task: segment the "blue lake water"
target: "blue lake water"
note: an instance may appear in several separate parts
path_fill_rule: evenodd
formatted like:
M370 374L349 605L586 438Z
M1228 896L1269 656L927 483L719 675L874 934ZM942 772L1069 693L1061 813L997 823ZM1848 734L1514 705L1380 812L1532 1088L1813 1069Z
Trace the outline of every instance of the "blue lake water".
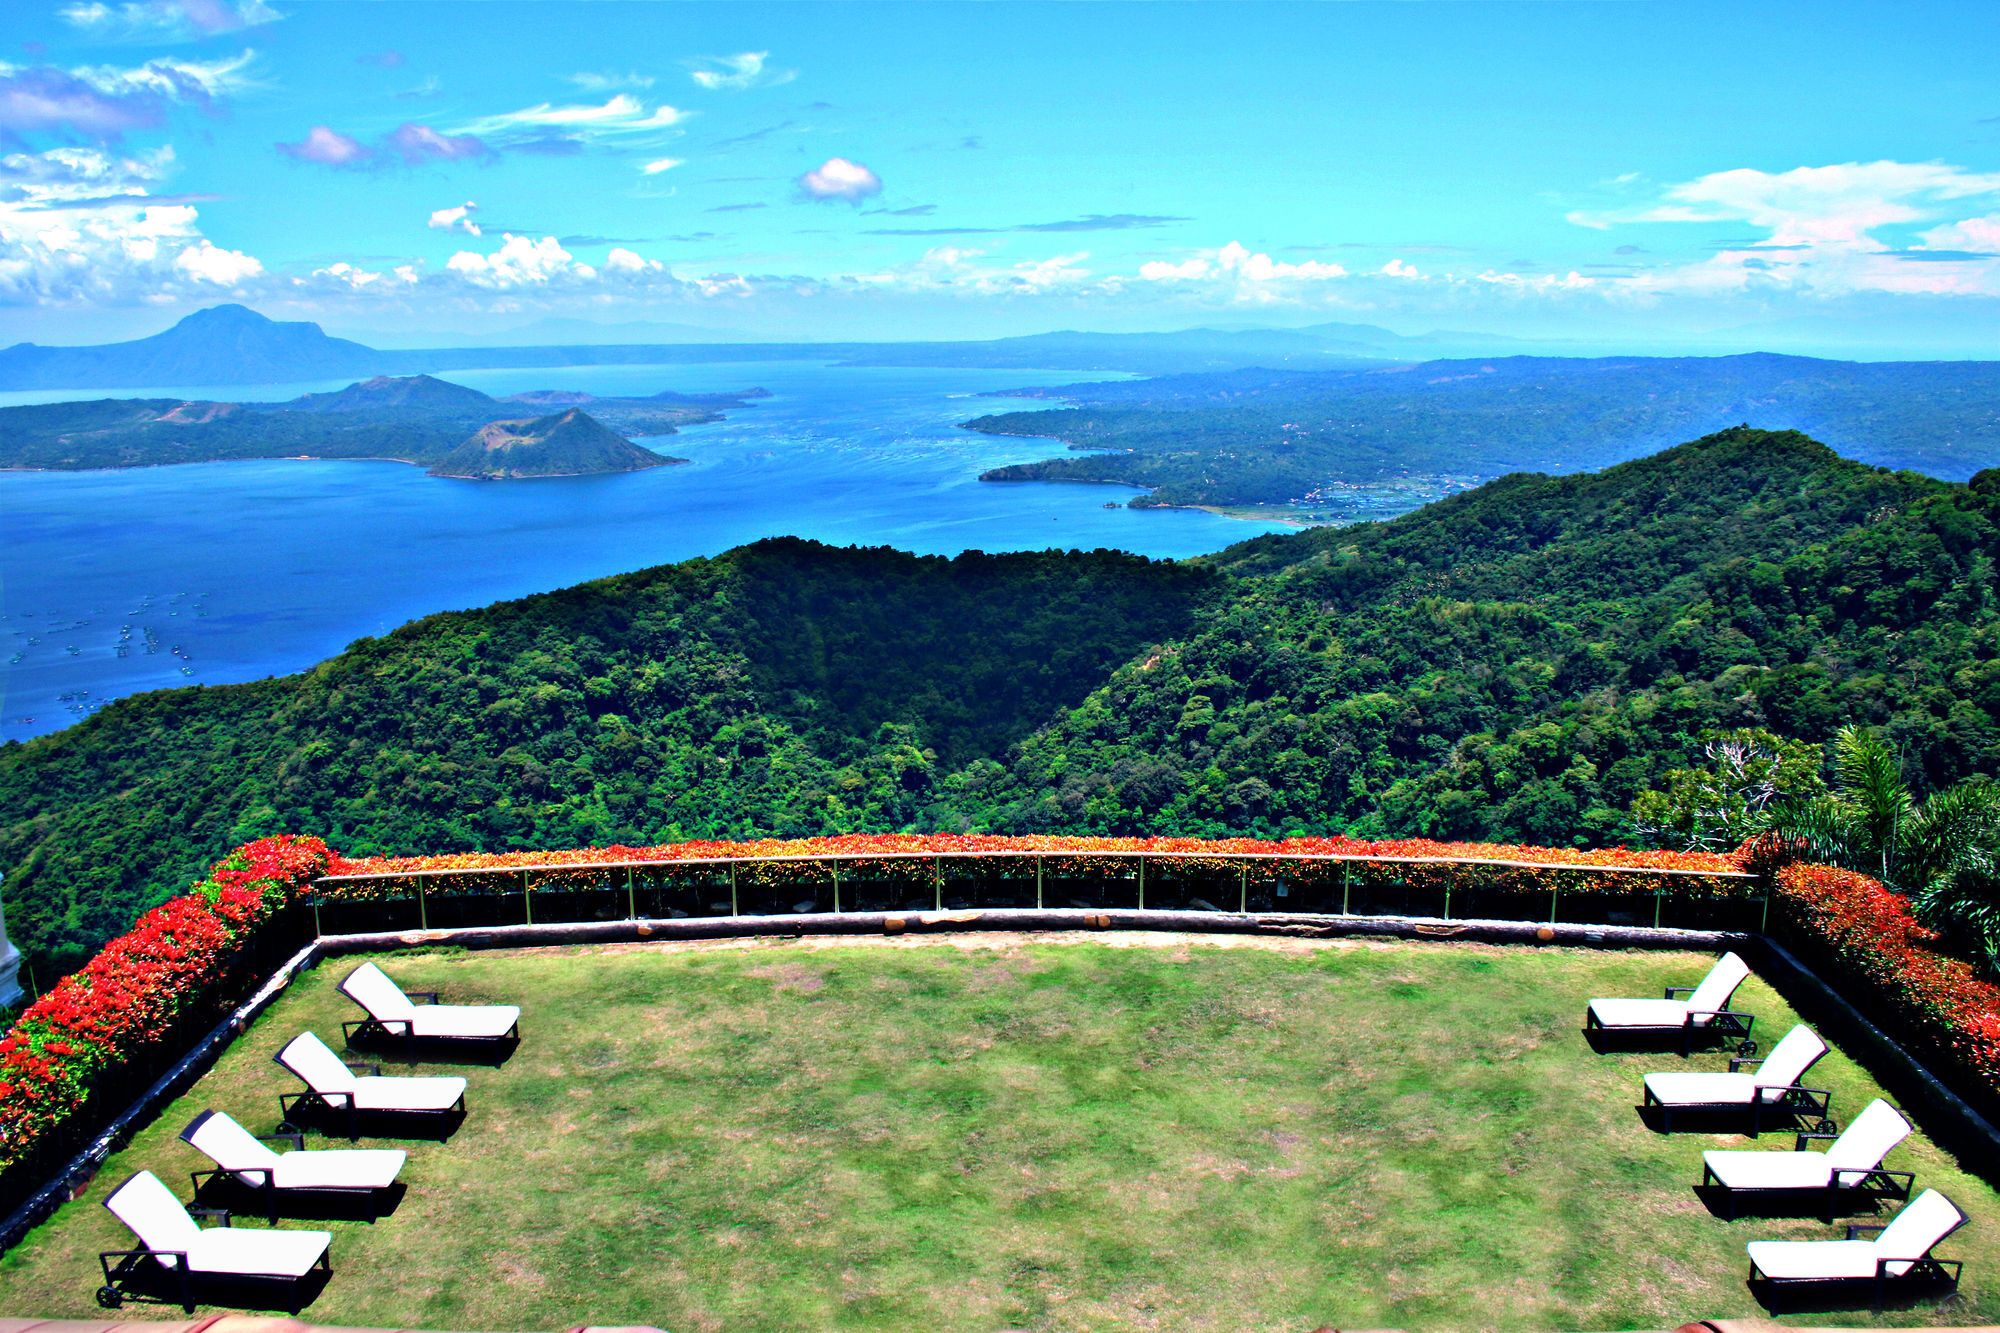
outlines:
M1162 558L1205 553L1278 527L1191 511L1123 509L1126 487L979 483L981 470L1062 452L1048 441L993 438L955 428L975 415L1048 403L974 397L990 390L1075 379L1074 372L853 368L779 362L455 372L448 378L499 395L549 387L607 395L769 388L774 397L650 444L691 463L618 476L481 483L428 478L420 468L389 462L253 461L78 473L0 473L0 739L22 739L66 726L118 696L164 687L223 684L294 672L425 613L471 607L783 535L948 555L971 549L1117 548ZM113 395L275 399L342 386L341 382L120 391ZM82 394L0 394L0 406Z

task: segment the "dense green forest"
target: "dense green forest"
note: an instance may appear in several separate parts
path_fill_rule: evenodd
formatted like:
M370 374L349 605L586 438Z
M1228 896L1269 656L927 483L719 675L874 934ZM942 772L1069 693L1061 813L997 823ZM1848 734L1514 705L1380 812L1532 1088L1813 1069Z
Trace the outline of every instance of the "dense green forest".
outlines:
M1853 721L1889 740L1919 792L2000 767L2000 473L1959 485L1853 463L1798 433L1733 429L1592 475L1514 475L1389 522L1254 539L1195 563L1151 562L1110 552L935 558L780 541L407 626L289 679L134 696L61 733L0 748L0 865L6 865L10 928L44 955L88 947L235 842L271 831L318 831L344 850L407 852L909 828L1138 833L1388 832L1591 844L1630 838L1629 802L1697 755L1705 728L1751 726L1818 743Z
M1255 369L1025 391L1081 405L1064 411L996 413L965 424L986 433L1056 437L1080 449L1120 451L1003 467L984 474L987 480L1120 482L1157 489L1134 504L1248 505L1298 502L1331 483L1364 483L1409 472L1492 477L1527 468L1560 472L1606 467L1739 422L1803 430L1856 460L1961 480L2000 460L2000 362L1857 363L1754 354L1711 358L1508 358L1313 372Z

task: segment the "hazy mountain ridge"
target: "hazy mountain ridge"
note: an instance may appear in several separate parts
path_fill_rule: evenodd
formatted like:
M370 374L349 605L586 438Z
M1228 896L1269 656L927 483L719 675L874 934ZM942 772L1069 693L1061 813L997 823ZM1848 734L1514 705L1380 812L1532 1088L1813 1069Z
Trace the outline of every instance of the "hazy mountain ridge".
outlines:
M1063 410L993 414L964 423L970 430L1061 439L1079 449L1121 451L1074 459L1056 459L992 470L988 480L1113 481L1156 488L1146 504L1231 504L1300 501L1329 484L1367 482L1406 471L1494 476L1517 470L1569 471L1603 467L1739 423L1808 431L1860 461L1960 479L2000 461L2000 362L1845 362L1761 353L1716 358L1492 358L1430 361L1402 368L1306 373L1261 368L1115 384L1076 384L1028 391L1078 404Z

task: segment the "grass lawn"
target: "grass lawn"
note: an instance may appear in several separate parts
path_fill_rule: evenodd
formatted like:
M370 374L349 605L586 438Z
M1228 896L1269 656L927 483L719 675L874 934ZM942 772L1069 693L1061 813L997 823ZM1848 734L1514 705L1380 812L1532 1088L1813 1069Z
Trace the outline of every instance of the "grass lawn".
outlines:
M1593 1055L1578 1031L1589 996L1649 994L1700 978L1704 955L1160 935L983 936L598 947L507 953L414 953L381 961L409 989L442 989L445 1001L521 1003L524 1043L502 1067L468 1066L470 1117L448 1144L413 1142L401 1206L378 1222L286 1220L334 1230L334 1276L307 1316L327 1324L492 1331L646 1322L672 1330L1312 1329L1322 1326L1610 1331L1758 1313L1744 1285L1746 1240L1839 1236L1815 1218L1720 1220L1693 1194L1702 1148L1747 1142L1718 1133L1653 1134L1634 1113L1644 1071L1683 1066L1678 1054ZM292 1082L269 1056L303 1027L334 1040L353 1009L333 988L347 965L336 961L296 983L187 1095L110 1162L91 1190L0 1261L0 1310L13 1315L96 1317L97 1252L134 1243L99 1203L109 1185L146 1166L184 1193L197 1156L174 1136L201 1108L218 1108L267 1133ZM1950 1195L1972 1219L1940 1252L1967 1261L1959 1296L1873 1317L1864 1309L1795 1316L1817 1326L2000 1322L2000 1199L1919 1134L1888 1159ZM1813 1071L1845 1122L1878 1091L1867 1073L1836 1050ZM1737 997L1768 1044L1794 1021L1786 1002L1754 977ZM176 1308L127 1307L127 1317L180 1317ZM1687 1068L1724 1068L1722 1055L1697 1055Z

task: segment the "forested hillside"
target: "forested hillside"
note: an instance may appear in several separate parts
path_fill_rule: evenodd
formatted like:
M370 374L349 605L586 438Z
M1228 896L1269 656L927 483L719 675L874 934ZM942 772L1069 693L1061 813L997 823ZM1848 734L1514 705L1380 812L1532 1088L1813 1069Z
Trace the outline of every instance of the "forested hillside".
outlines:
M2000 362L1859 363L1762 354L1709 358L1505 358L1338 371L1244 370L1024 391L1081 405L1064 411L996 413L965 424L988 433L1054 437L1080 448L1121 451L1008 466L985 474L989 480L1115 481L1157 489L1136 504L1244 505L1295 502L1332 483L1363 483L1412 472L1490 477L1525 469L1558 472L1603 468L1736 423L1806 431L1852 459L1959 480L2000 461Z
M158 692L125 699L65 731L0 748L0 866L6 867L7 928L26 947L75 953L128 925L134 910L180 887L220 850L268 832L314 829L344 851L579 845L594 842L903 827L952 819L940 806L951 770L1004 748L1086 694L1139 649L1185 634L1225 580L1211 571L1109 552L920 558L886 549L837 550L786 538L475 611L434 616L362 642L304 675L243 685Z
M1920 789L2000 767L2000 474L1960 485L1853 464L1800 434L1735 429L1597 474L1511 476L1391 522L1254 539L1198 563L1156 563L1111 553L926 558L781 540L477 611L429 617L290 679L128 698L65 732L0 749L0 864L8 868L9 927L39 950L87 947L231 845L268 831L316 831L347 852L411 852L912 828L1129 833L1416 833L1567 844L1625 840L1629 801L1696 752L1704 728L1755 725L1816 742L1849 721L1883 729Z

